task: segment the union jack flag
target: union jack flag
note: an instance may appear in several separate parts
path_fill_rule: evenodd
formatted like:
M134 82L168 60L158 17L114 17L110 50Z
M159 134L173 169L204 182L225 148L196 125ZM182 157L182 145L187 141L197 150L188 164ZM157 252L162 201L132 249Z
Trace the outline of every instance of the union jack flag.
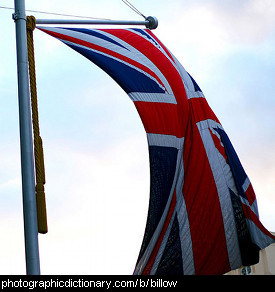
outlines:
M274 242L274 236L266 230L259 220L256 198L251 184L226 133L218 119L209 106L200 87L172 54L149 29L97 29L40 27L39 29L58 39L93 62L113 78L124 90L132 100L141 118L148 138L150 165L150 197L148 214L143 241L135 268L134 274L176 275L181 274L222 274L237 268L257 263L259 259L259 250Z

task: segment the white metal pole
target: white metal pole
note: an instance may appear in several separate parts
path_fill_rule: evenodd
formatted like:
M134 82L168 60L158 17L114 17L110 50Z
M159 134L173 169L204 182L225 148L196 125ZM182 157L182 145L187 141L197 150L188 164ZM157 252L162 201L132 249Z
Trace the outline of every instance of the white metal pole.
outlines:
M21 157L22 190L23 194L23 204L24 224L25 244L26 266L26 271L28 275L40 275L40 268L38 242L37 211L36 207L35 184L33 150L30 102L29 83L28 70L27 47L26 25L25 4L25 0L14 0L15 12L13 15L13 19L15 20L16 34L17 62L18 76L18 89L19 111L20 135Z
M99 20L97 19L93 20L89 19L85 20L59 19L36 19L36 24L67 24L88 25L92 24L97 25L143 25L150 29L156 29L158 25L158 21L156 17L150 16L144 20L140 21L126 20Z

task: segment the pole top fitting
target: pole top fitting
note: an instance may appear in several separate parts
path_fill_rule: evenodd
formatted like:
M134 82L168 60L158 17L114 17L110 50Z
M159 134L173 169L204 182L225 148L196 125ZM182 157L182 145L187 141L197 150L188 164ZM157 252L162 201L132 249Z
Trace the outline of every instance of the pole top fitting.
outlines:
M158 21L156 17L152 16L147 16L145 20L149 21L146 23L146 28L147 28L151 29L149 30L156 29L158 25Z
M19 11L15 11L12 15L12 19L15 21L19 20L20 19L26 20L26 16L24 12Z

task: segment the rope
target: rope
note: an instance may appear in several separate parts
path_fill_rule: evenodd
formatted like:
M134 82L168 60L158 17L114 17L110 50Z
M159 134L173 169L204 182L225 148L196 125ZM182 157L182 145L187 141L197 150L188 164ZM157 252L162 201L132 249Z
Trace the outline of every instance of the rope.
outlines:
M35 186L36 194L37 213L38 227L38 233L47 233L48 229L47 224L46 205L44 188L45 180L44 158L42 140L40 136L39 129L38 109L37 98L36 82L35 65L34 54L33 35L33 31L36 26L36 21L35 17L31 16L27 16L27 33L28 55L29 69L30 89L31 95L32 117L33 124L34 146L35 165L36 179L36 188Z
M91 19L106 20L110 20L112 19L100 18L92 17L88 16L84 16L68 14L64 14L52 12L47 12L43 11L33 10L25 9L26 12L38 13L40 14L53 15L69 17L82 18L87 19ZM1 6L0 5L0 9L4 9L13 10L15 9L11 7Z
M133 5L128 1L126 0L122 0L124 3L125 4L134 11L145 19L146 19L146 16L145 16Z

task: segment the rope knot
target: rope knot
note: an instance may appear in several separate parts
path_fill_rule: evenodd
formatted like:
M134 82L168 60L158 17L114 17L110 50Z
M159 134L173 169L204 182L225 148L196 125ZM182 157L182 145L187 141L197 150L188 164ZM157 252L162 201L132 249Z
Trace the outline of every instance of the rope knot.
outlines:
M33 31L35 29L36 25L36 20L34 16L27 16L27 21L26 26L27 24L27 30Z

